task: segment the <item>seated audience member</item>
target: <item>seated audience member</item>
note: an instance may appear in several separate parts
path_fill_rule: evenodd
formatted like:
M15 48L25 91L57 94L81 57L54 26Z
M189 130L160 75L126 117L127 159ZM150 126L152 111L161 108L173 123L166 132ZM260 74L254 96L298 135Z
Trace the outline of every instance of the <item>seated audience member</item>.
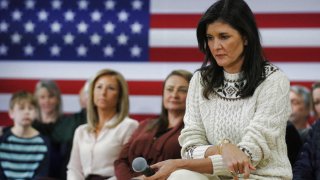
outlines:
M290 87L290 98L292 110L292 112L289 118L289 119L294 125L298 131L300 135L303 144L305 142L308 132L310 128L308 122L309 117L310 119L310 111L311 99L310 92L306 87L298 85L294 85Z
M80 111L65 117L59 120L56 124L52 132L52 138L55 143L59 144L59 153L61 158L60 167L60 179L66 179L67 164L68 164L72 147L72 142L75 130L79 126L86 123L87 122L86 111L87 100L88 95L89 81L87 81L81 89L79 93L79 97L81 110Z
M286 133L285 137L287 146L288 157L291 165L291 167L293 167L299 153L302 146L302 141L300 137L299 133L293 124L289 121L287 123L286 129Z
M315 120L320 120L320 82L317 82L312 85L312 104L315 118L317 119Z
M295 164L293 170L293 179L296 180L316 180L320 179L320 121L317 121L312 127L310 131L309 130L309 135L305 143L304 144Z
M146 120L141 123L129 141L122 150L119 157L114 164L115 166L116 176L118 180L128 180L134 177L136 179L141 178L142 174L133 171L131 165L133 160L137 157L144 157L149 164L153 164L164 160L181 158L180 152L181 148L178 141L178 137L183 126L183 117L185 112L187 91L188 91L189 82L193 74L184 70L173 70L167 77L164 82L163 91L162 110L159 118L152 120Z
M115 175L113 163L117 158L124 144L127 143L132 134L138 126L138 121L128 118L129 105L128 90L127 84L123 76L119 72L109 69L103 69L97 73L90 83L88 104L87 111L87 124L78 127L75 132L73 143L67 174L68 180L75 180L84 179L88 180L97 179L115 179L114 175Z
M20 91L13 94L10 101L9 116L14 121L14 125L6 131L3 134L0 139L0 180L11 179L37 179L41 177L45 177L48 175L49 165L49 155L48 140L32 127L32 123L35 119L37 115L37 103L32 94L24 91Z

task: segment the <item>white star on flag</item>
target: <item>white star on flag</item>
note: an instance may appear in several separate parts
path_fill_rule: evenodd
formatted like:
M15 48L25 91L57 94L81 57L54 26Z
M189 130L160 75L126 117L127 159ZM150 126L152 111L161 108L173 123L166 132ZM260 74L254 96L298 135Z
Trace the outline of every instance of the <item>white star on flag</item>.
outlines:
M102 15L98 10L94 10L96 11L92 12L91 17L92 21L97 22L101 20Z
M129 15L125 10L123 10L119 12L118 15L118 19L120 22L124 22L128 21Z
M21 11L18 10L14 10L12 13L12 18L14 21L18 21L21 20L22 15Z
M56 21L55 22L51 24L51 31L54 33L59 33L61 31L61 27L62 28L60 23Z
M46 44L48 39L48 36L44 33L43 32L37 36L38 42L40 44Z
M16 32L11 36L12 43L15 44L20 44L22 38L20 34Z
M35 25L30 21L29 20L26 24L25 22L25 26L23 27L25 27L25 31L30 33L34 32Z
M74 38L74 37L71 33L67 33L64 37L64 40L65 44L69 45L72 44L73 44Z
M96 45L100 44L101 38L96 32L95 34L94 34L90 37L91 43L92 45Z
M132 33L135 34L140 34L142 29L142 25L138 22L137 21L135 22L130 26L131 28Z
M8 1L4 0L2 0L0 3L0 8L3 9L7 9L9 4Z
M28 44L28 45L24 47L24 52L26 56L32 56L34 52L34 47L32 45Z
M104 55L108 57L112 57L115 50L114 49L111 45L108 45L104 47L103 52L104 50Z
M115 28L115 25L109 21L110 22L108 22L104 25L104 29L106 33L113 33Z
M142 50L139 46L135 45L134 46L130 48L132 58L133 57L140 57L141 52Z
M58 0L53 0L52 3L52 8L57 10L61 8L62 2Z
M1 44L0 49L0 55L7 55L8 48L3 44Z
M50 49L50 51L52 56L59 56L60 54L60 49L61 51L60 47L55 44L56 45L53 45Z
M80 10L84 10L88 8L88 1L84 0L80 0L78 3L79 8Z
M27 0L25 3L26 9L34 9L35 3L35 1L31 0Z
M70 21L70 22L74 21L75 13L73 11L69 10L66 12L65 12L64 16L66 21Z
M115 2L111 0L109 0L105 2L105 6L106 10L114 10L115 6Z
M119 45L126 45L129 38L128 39L128 35L127 37L124 33L121 33L118 37L117 35L117 40Z
M88 25L83 21L81 21L77 26L78 32L81 33L86 33L88 28Z
M48 17L48 13L44 10L42 10L38 13L38 17L39 21L47 21Z
M135 0L131 3L133 10L141 10L143 3L139 0Z
M9 25L4 21L3 20L0 24L0 32L7 32L9 27Z
M78 56L86 56L87 52L87 48L85 46L81 44L77 49L77 52Z

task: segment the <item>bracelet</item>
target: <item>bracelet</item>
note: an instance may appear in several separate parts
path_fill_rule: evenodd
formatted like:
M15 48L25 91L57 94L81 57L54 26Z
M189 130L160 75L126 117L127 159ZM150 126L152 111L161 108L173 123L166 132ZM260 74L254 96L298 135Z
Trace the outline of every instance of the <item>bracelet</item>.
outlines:
M224 139L220 141L220 144L219 142L217 149L218 147L218 154L221 155L222 155L222 148L223 144L227 144L232 142L228 139Z

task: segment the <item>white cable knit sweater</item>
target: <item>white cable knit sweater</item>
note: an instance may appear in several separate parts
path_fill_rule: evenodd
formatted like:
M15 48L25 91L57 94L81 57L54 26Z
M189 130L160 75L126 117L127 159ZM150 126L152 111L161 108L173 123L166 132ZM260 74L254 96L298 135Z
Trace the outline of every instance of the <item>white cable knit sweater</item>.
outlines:
M205 99L202 94L203 88L200 83L201 79L201 72L196 72L191 81L187 98L187 107L184 119L185 126L181 133L179 140L182 149L181 153L183 158L204 158L204 154L207 148L211 145L217 145L221 140L226 138L241 148L245 148L251 156L253 165L257 168L250 174L250 179L292 179L292 174L291 167L287 155L287 150L285 140L286 123L291 112L291 108L289 98L289 82L287 78L279 69L272 65L268 65L265 69L267 78L257 87L253 95L248 98L240 98L237 93L239 87L245 83L241 78L241 73L231 74L224 72L225 80L225 86L214 90L216 92L210 96L210 100ZM214 175L229 175L229 170L224 166L221 155L215 155L210 157L212 161L214 170Z

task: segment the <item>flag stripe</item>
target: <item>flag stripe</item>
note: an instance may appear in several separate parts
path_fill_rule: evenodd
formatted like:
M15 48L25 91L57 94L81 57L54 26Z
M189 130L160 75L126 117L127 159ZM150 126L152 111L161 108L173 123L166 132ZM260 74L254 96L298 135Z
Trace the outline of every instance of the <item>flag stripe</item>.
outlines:
M129 94L132 95L161 95L162 93L162 81L128 81ZM25 90L30 92L34 92L35 87L36 83L41 79L0 79L0 93L10 93L15 92L21 90ZM81 89L85 82L85 80L55 80L58 85L60 89L63 94L78 94L80 89Z
M270 61L275 62L320 62L320 47L312 47L308 48L304 47L298 48L300 47L290 47L286 48L282 47L269 47L264 49L265 55ZM199 50L198 48L187 47L185 48L174 48L159 47L155 48L150 48L150 57L151 61L158 62L176 61L177 62L202 62L204 58L203 54Z
M131 95L129 96L130 104L130 108L129 112L131 113L138 114L136 113L143 114L156 114L160 112L161 100L161 96L159 95L148 95L141 96L135 95ZM63 113L72 113L80 110L79 100L79 96L77 94L73 95L62 94L63 109ZM11 93L1 93L0 96L0 100L1 102L0 107L0 111L8 111L9 102L11 97Z
M245 0L251 9L255 13L295 13L316 12L320 12L320 0L280 0L282 1L276 0L261 1L253 0ZM154 14L201 14L217 0L203 0L199 1L189 0L152 0L150 6L151 4L151 13Z
M281 14L277 13L275 14L255 14L256 21L259 28L286 28L290 27L297 28L313 28L320 27L320 13L301 13L297 14L295 13L291 13ZM201 17L201 14L152 14L150 24L151 28L193 28L197 27L198 22Z
M261 28L260 31L262 42L263 47L282 47L286 48L291 47L320 47L320 28ZM149 38L151 48L156 47L197 47L196 30L194 29L154 29L156 28L150 30Z

